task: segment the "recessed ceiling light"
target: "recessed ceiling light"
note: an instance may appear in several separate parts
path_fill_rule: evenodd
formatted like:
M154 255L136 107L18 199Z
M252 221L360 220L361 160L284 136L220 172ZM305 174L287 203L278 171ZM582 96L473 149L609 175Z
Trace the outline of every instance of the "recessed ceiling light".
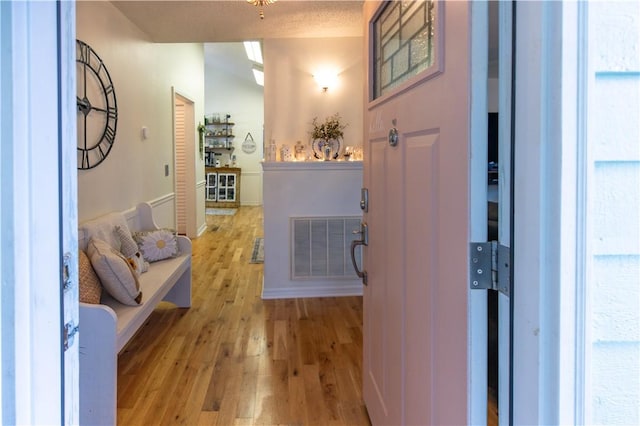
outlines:
M252 69L254 76L255 79L257 84L264 87L264 72L261 68L261 67L254 66Z
M261 49L261 45L259 41L244 41L244 45L245 49L248 59L259 64L263 64L263 61Z

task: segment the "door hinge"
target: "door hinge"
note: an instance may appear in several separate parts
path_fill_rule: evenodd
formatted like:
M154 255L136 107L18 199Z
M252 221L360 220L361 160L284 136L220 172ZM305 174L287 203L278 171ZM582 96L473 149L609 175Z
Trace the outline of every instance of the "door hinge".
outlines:
M498 291L509 297L510 289L510 248L500 244L496 241L470 243L470 289L489 289Z
M64 351L68 350L72 346L74 342L75 335L78 333L79 329L78 325L76 325L71 322L64 324L63 337L63 347Z

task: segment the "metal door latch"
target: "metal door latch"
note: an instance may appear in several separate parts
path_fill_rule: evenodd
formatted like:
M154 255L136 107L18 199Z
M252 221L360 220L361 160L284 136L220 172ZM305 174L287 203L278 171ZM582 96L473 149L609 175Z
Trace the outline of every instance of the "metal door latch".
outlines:
M66 291L70 289L72 285L71 275L70 270L71 257L71 253L66 253L63 255L62 268L62 280L63 290Z
M72 346L74 342L75 335L79 332L79 326L70 322L65 324L63 332L63 347L64 351L68 350Z
M360 207L364 212L368 212L368 189L366 188L361 188L361 194Z
M510 261L510 248L499 244L497 241L475 243L470 243L470 289L489 289L499 291L509 297Z

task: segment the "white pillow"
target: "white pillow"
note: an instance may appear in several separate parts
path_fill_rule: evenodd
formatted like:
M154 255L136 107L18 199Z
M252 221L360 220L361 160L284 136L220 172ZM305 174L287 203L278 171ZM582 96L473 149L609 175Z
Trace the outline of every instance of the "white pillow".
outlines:
M125 216L120 212L112 212L98 218L86 222L81 225L80 228L88 244L88 240L93 237L103 240L116 250L120 251L121 247L121 243L119 238L113 231L114 227L117 226L127 230L130 234Z
M157 230L141 232L135 232L133 236L145 260L152 262L174 257L178 256L179 252L176 233L172 230L168 229L161 229Z
M133 239L128 229L125 229L119 226L114 226L114 232L118 237L121 243L121 252L133 267L138 276L147 271L149 267L149 263L145 260L140 252L137 244Z
M97 238L92 237L87 246L87 254L96 273L106 291L114 298L123 304L135 306L140 305L142 298L142 294L139 289L139 283L136 275L131 266L124 256L112 247L106 242Z

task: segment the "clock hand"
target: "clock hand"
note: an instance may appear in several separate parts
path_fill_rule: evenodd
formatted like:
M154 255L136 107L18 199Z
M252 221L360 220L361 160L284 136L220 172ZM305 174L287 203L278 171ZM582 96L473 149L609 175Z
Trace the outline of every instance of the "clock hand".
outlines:
M83 65L83 93L84 99L86 99L87 87L87 67L86 63L84 64Z
M85 114L84 121L84 149L86 153L87 147L87 121L86 116Z
M111 106L111 107L107 106L107 109L103 108L95 107L92 106L91 109L93 109L102 113L108 116L109 119L117 120L117 110L115 107Z

